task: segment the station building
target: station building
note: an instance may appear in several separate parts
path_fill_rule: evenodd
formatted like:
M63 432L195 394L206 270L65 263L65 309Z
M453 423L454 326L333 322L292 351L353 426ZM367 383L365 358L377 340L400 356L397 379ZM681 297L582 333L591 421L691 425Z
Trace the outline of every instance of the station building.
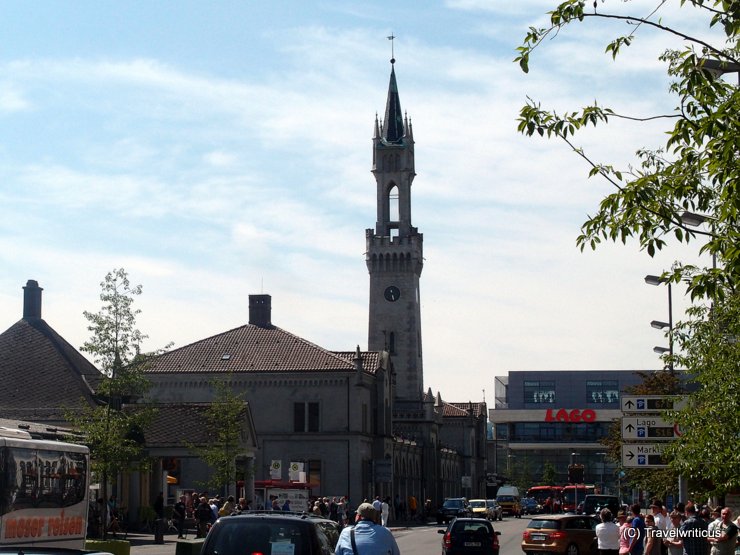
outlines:
M489 451L489 469L499 477L525 476L532 485L541 484L546 463L552 463L556 473L556 484L566 484L569 464L582 464L584 468L584 483L596 485L605 493L616 492L619 486L619 475L615 464L608 460L601 440L607 436L613 421L622 417L620 399L626 388L642 383L643 379L637 371L616 370L568 371L510 371L507 376L495 377L495 402L489 413L492 430L492 445Z

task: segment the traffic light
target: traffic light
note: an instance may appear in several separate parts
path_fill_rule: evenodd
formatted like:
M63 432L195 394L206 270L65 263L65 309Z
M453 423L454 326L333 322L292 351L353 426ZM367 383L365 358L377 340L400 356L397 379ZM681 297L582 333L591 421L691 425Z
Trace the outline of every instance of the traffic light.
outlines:
M584 465L580 464L572 464L568 466L568 479L569 483L574 484L580 484L584 482Z

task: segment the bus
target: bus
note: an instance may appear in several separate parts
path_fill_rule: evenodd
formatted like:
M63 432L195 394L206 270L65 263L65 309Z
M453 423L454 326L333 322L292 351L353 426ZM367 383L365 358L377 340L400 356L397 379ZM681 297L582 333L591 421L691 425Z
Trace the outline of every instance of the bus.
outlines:
M42 547L83 549L86 535L89 497L89 450L86 446L55 441L32 439L28 431L0 428L0 546L35 546Z
M586 495L594 494L595 489L594 485L589 485L581 484L575 485L571 484L563 487L562 495L563 503L563 512L576 512L578 504L584 501Z
M563 487L557 486L540 485L538 486L533 486L528 489L526 493L526 497L530 497L536 499L539 504L543 506L548 498L552 499L559 498Z

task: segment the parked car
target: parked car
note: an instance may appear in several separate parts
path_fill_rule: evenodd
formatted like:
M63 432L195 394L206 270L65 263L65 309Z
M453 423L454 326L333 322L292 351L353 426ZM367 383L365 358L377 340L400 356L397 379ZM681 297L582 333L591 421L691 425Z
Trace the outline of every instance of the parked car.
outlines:
M497 520L501 521L503 518L503 510L499 504L497 503L495 499L487 499L486 503L490 520Z
M455 518L445 530L439 530L439 534L444 534L442 542L442 555L499 555L499 544L498 537L501 532L495 531L491 523L487 519L479 518Z
M523 534L521 548L526 555L538 555L545 552L567 555L596 555L598 551L595 529L598 522L596 518L586 515L569 514L535 516L528 524Z
M472 512L466 498L446 498L437 513L437 521L440 525L442 522L447 523L455 518L466 517L472 517Z
M542 507L535 498L529 497L521 499L521 505L522 513L526 515L533 515L538 514L542 512Z
M260 553L267 555L275 552L274 545L281 544L279 553L298 553L302 555L332 555L336 541L329 538L326 531L337 530L337 524L327 519L312 517L305 514L274 512L246 513L239 515L222 517L211 527L202 546L201 555L242 555L246 553Z
M510 515L514 516L517 518L521 518L521 508L520 501L519 497L512 495L503 495L499 494L496 498L497 503L501 506L504 513Z
M608 508L616 518L617 512L620 510L621 504L618 496L598 494L592 494L586 496L584 500L583 505L580 512L584 514L597 515L604 508Z

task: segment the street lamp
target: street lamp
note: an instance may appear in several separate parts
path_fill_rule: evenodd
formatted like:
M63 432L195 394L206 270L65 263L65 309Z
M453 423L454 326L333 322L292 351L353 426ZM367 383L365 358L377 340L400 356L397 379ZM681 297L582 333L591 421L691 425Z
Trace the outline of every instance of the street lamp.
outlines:
M647 284L657 286L667 282L668 290L668 301L669 319L667 323L655 320L651 322L651 327L658 329L668 328L669 347L667 349L663 347L654 347L653 351L659 354L663 354L667 352L669 356L668 368L672 375L674 371L673 352L673 327L672 304L672 290L670 281L659 276L652 275L648 275L643 279Z
M731 62L708 58L701 58L700 61L702 62L701 67L707 70L716 78L720 77L724 74L729 73L738 73L738 84L740 84L740 64Z
M602 457L600 471L601 469L600 476L600 493L603 494L605 493L604 488L604 482L605 460L605 456L608 454L604 452L598 452L594 454Z
M705 223L709 222L711 227L710 228L713 236L714 229L713 222L714 218L706 215L688 211L684 211L681 216L681 220L683 224L693 227L698 227ZM717 269L716 258L716 253L712 252L713 269Z

